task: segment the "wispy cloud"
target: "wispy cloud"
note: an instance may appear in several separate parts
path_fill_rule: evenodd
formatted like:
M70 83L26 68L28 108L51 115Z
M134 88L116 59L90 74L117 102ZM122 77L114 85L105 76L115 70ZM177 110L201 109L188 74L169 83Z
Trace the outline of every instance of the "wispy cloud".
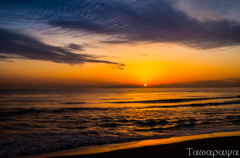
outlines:
M167 84L157 85L151 86L154 87L240 87L240 80L238 79L233 80L235 81L225 80L208 80L198 81L186 83L179 83Z
M56 46L53 46L49 44L44 43L34 38L24 34L15 32L7 29L1 28L0 29L0 58L3 60L20 58L18 59L27 59L36 60L49 61L58 63L75 64L81 64L89 62L94 63L103 63L116 65L121 68L125 65L120 63L109 61L96 59L100 57L86 54L78 54L74 53L68 48ZM74 44L70 44L71 49L74 49L79 51L83 51L81 46L79 45Z
M240 22L240 9L239 11L240 6L240 2L236 0L220 0L214 1L204 0L198 1L200 0L171 0L174 1L174 5L176 8L185 12L189 15L202 21L212 20L221 19L226 18L224 19L229 19Z
M75 50L78 50L83 51L83 46L76 44L72 43L68 45L68 48Z
M96 34L112 36L111 38L101 42L113 44L147 42L174 43L181 44L199 49L207 49L240 45L240 24L233 19L221 18L202 21L192 16L177 8L173 1L159 0L153 0L149 1L141 0L132 1L108 0L94 1L96 0L85 0L77 1L73 0L63 1L54 1L50 0L34 1L27 0L17 1L10 1L5 2L1 1L0 5L3 9L7 7L7 11L16 9L24 15L26 20L27 13L31 13L31 19L34 18L39 21L46 24L72 30L76 30L82 33L83 31ZM14 19L14 12L12 16Z

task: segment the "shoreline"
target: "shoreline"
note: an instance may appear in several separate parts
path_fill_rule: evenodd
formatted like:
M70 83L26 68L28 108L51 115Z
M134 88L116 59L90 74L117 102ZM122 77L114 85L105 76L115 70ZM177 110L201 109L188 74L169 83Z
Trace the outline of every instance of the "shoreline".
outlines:
M44 158L48 157L57 158L64 158L71 157L69 158L84 157L121 157L125 156L130 157L155 157L153 156L160 157L181 157L190 157L195 155L188 156L189 152L186 148L190 148L202 150L204 149L207 150L240 150L240 131L232 131L230 132L221 132L206 134L194 135L188 136L174 137L159 139L155 139L136 141L123 143L102 145L90 146L85 147L81 147L74 149L65 150L49 153L45 153L37 155L20 156L15 158L28 158L32 157L37 158ZM233 155L230 157L238 157Z

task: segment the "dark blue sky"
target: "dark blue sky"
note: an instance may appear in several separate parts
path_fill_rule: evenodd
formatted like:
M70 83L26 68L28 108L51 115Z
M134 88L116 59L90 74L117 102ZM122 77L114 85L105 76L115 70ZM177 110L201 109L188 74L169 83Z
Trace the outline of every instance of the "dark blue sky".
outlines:
M95 62L103 62L113 64L122 64L109 61L100 60L95 56L83 54L75 55L71 48L79 48L79 51L84 52L84 46L79 44L69 43L70 47L62 46L52 46L45 43L25 30L33 28L38 32L42 32L52 28L58 28L58 30L67 30L64 34L69 31L75 31L74 35L69 36L83 36L82 33L108 37L97 40L101 43L118 44L136 44L140 42L161 43L174 43L184 45L198 49L212 49L229 46L236 46L240 44L240 22L239 17L235 14L240 13L237 9L240 5L239 1L230 0L232 1L221 0L213 2L205 1L178 1L152 0L148 1L142 0L128 0L124 1L116 0L103 0L99 1L91 0L33 0L0 0L0 47L1 59L13 58L12 54L16 56L14 58L25 58L37 60L44 60L56 62L74 63ZM34 54L28 53L33 50L38 50Z

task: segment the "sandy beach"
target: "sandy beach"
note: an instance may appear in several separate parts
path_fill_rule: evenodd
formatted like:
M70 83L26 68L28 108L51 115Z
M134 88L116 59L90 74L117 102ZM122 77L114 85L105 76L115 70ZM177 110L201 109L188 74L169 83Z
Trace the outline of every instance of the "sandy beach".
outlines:
M197 140L193 140L182 142L170 144L150 146L143 147L130 149L120 150L113 151L109 152L94 154L84 155L66 156L54 157L57 158L67 158L65 157L74 158L79 158L77 157L86 158L112 158L135 157L149 157L154 158L152 157L161 158L169 158L169 157L173 158L180 157L178 158L189 157L229 157L239 157L240 141L240 136L232 136L230 137L210 138Z
M222 132L206 134L186 136L166 138L162 139L158 139L146 140L130 142L116 144L100 145L86 147L82 147L74 149L60 151L58 152L46 153L38 155L33 155L18 157L16 158L50 158L76 158L80 157L89 158L111 158L134 157L138 157L143 158L147 157L166 158L174 158L178 157L182 158L187 157L204 157L208 158L215 157L239 157L240 143L240 131L233 131L231 132Z

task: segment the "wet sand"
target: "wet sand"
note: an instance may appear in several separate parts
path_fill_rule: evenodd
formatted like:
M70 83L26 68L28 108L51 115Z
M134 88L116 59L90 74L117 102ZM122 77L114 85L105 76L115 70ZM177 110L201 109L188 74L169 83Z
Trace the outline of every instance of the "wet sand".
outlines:
M230 132L223 132L206 134L186 136L166 138L162 139L157 139L138 141L124 143L104 145L100 145L87 147L82 147L74 149L66 150L50 153L46 153L38 155L33 155L17 157L18 158L45 158L49 157L54 158L129 158L146 158L182 158L189 157L214 158L218 157L225 158L229 157L234 158L239 157L240 145L240 131L234 131Z
M141 158L156 158L173 158L196 157L209 157L207 158L213 157L213 153L215 158L216 157L228 157L227 153L228 154L232 154L228 156L231 157L240 157L239 155L240 145L240 136L227 136L229 137L206 138L204 139L190 140L168 144L155 145L151 146L147 146L135 148L119 150L116 150L108 152L99 153L83 155L66 156L62 156L56 157L54 158L79 158L77 157L86 158L124 158L128 157ZM198 150L199 152L196 151Z

